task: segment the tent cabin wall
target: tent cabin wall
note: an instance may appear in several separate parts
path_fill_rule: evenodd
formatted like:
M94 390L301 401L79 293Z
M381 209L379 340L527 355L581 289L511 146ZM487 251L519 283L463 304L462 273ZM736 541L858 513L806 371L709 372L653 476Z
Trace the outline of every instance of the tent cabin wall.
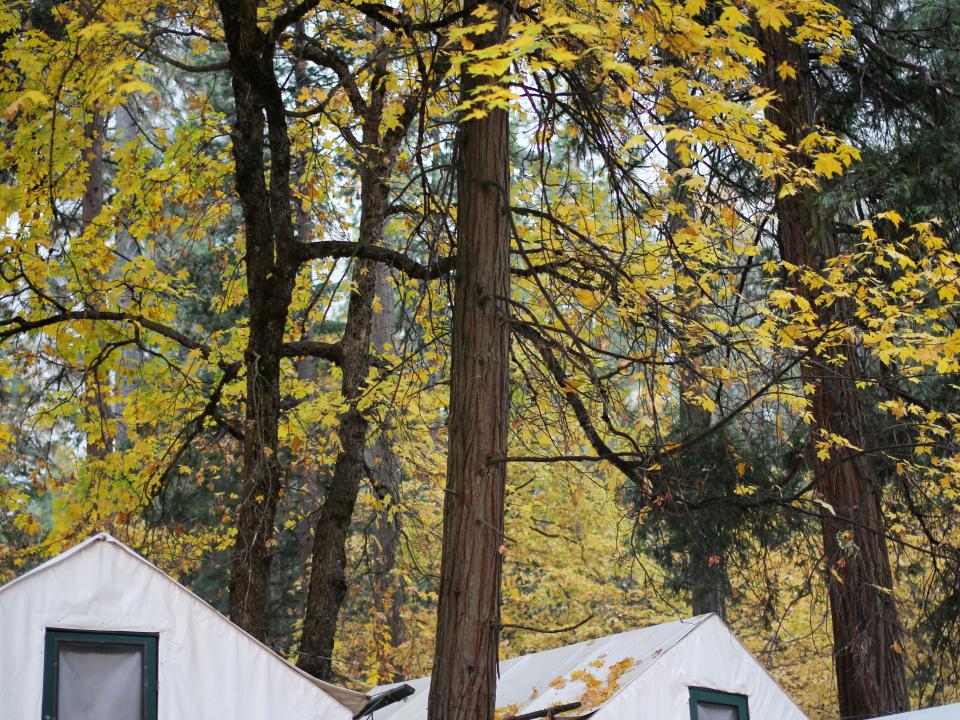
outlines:
M881 720L956 720L960 719L960 702L948 705L938 706L885 716Z
M98 536L0 588L0 719L41 720L44 689L45 651L49 631L79 630L94 633L124 633L157 638L157 720L262 720L267 717L288 720L349 720L354 713L327 693L319 683L292 667L176 582L109 536ZM366 697L346 690L330 688L347 696Z
M592 720L691 720L690 688L700 688L747 697L750 720L808 720L806 716L750 653L740 643L719 617L711 615L652 664L631 684L622 688L593 716Z
M707 697L728 697L732 702L745 695L749 720L808 720L804 714L715 614L671 622L501 661L496 702L502 716L512 714L523 715L583 699L588 691L583 679L587 675L613 691L597 709L590 720L707 720L725 715L702 710L695 719L691 705L691 688L709 691ZM425 720L429 677L408 682L417 692L407 701L376 712L373 720ZM746 719L747 711L729 716ZM611 674L615 665L619 668L616 676ZM583 708L591 712L595 705ZM568 715L580 715L577 709Z

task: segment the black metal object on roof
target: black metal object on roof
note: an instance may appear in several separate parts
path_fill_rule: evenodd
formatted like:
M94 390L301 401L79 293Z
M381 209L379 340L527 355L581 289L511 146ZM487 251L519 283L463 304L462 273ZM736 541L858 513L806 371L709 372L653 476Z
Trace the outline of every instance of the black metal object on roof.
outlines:
M414 688L407 684L402 684L370 698L364 707L354 716L354 720L371 715L375 711L399 701L403 700L415 693Z
M561 713L577 709L581 706L582 702L574 702L570 703L558 705L519 715L511 715L503 720L534 720L538 718L544 718L551 720ZM567 717L560 720L568 720ZM571 718L569 720L575 720Z

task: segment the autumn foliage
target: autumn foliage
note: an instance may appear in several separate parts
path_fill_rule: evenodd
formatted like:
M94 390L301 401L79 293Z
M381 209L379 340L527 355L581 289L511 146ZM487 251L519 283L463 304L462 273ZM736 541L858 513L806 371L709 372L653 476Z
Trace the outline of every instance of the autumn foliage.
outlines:
M851 181L879 154L858 142L855 121L826 123L820 79L844 76L866 47L859 15L821 0L473 3L285 2L7 2L0 12L0 578L5 579L100 528L118 534L310 672L363 686L430 672L435 639L442 541L453 536L447 458L500 488L482 519L493 539L474 558L499 588L491 656L513 654L683 615L706 596L813 717L835 716L838 691L845 709L894 710L912 699L955 700L960 644L955 583L960 569L960 408L954 379L960 370L960 236L950 220L891 205ZM866 632L842 606L845 588L888 610L889 630L872 654L893 684L885 699L843 693L863 667L844 675L845 649ZM471 227L482 234L498 223L503 277L486 280ZM943 117L956 118L958 96L945 63L933 85ZM496 152L477 155L475 129L498 124ZM853 467L859 485L853 501L830 484ZM613 689L613 677L587 685L594 705ZM888 568L874 576L856 571L864 558Z

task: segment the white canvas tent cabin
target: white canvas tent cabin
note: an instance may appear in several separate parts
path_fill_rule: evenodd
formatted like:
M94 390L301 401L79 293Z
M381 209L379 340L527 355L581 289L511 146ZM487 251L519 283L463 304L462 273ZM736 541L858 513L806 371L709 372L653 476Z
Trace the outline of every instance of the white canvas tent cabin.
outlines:
M892 715L884 716L881 720L960 720L960 703L948 705L926 708Z
M0 718L12 720L311 720L351 720L371 704L371 696L319 681L294 667L142 557L109 535L99 534L0 587Z
M710 614L605 637L502 661L497 688L497 718L523 720L547 717L549 710L559 720L589 717L595 720L807 720L804 714L716 615ZM408 681L416 691L408 700L374 712L374 720L425 720L430 678Z

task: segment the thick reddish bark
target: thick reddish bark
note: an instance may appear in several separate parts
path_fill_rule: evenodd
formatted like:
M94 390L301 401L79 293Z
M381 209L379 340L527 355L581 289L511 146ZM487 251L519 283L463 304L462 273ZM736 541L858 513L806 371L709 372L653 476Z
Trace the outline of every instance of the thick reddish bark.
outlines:
M825 561L829 570L829 594L834 641L834 658L841 716L845 718L868 718L908 709L909 703L901 645L901 631L895 602L891 593L892 579L881 507L881 489L874 484L876 476L871 456L842 449L832 451L828 459L813 461L817 488L827 506L820 512ZM803 380L815 388L812 405L815 428L842 436L859 447L867 447L864 400L854 384L858 376L856 347L851 344L835 349L802 367ZM812 126L814 100L806 73L807 59L780 32L761 31L762 48L765 53L766 82L780 97L767 116L785 131L788 143L796 145ZM778 199L776 205L783 259L798 266L813 266L838 254L836 239L820 220L811 198L799 194ZM781 78L775 69L784 60L797 69L798 79ZM819 309L821 324L829 323L837 308ZM796 291L808 294L802 285Z
M458 245L452 330L452 361L450 391L449 438L437 633L427 720L490 720L494 717L504 510L505 463L497 460L506 455L510 334L508 315L510 229L509 198L508 114L496 109L483 118L462 123L458 153ZM496 19L495 28L473 40L477 47L491 46L505 38L508 17L503 5L491 3ZM496 78L477 78L462 74L462 97L469 98L474 87L497 82ZM478 3L466 0L464 10L471 11Z

